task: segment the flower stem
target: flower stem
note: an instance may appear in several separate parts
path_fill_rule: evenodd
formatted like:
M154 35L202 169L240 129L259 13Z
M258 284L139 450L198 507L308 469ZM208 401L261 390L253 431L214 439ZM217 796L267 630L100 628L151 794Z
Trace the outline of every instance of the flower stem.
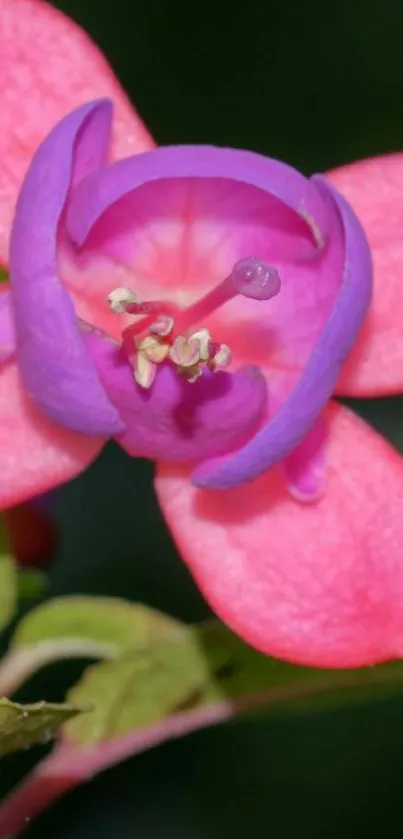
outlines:
M17 786L0 805L0 839L16 839L27 824L66 793L103 770L118 763L128 757L142 752L168 740L178 738L200 728L217 724L233 717L233 705L225 700L215 705L173 715L160 723L108 740L87 744L60 743L51 754L35 768L32 773Z

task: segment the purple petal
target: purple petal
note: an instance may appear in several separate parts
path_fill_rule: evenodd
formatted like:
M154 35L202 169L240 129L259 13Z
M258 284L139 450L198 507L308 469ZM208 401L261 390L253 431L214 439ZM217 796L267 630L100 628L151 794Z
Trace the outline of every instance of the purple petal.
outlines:
M315 420L333 392L341 367L353 344L370 304L372 287L372 266L369 246L361 226L352 209L336 190L322 176L314 176L312 183L325 200L333 201L337 209L344 232L345 252L343 276L339 292L327 323L295 388L274 417L249 443L234 456L201 464L193 474L194 483L198 486L212 488L227 488L240 485L252 479L280 461L294 449L312 427Z
M87 353L77 326L73 304L57 277L57 239L58 227L72 181L76 182L106 161L111 119L111 105L105 100L81 107L58 124L39 148L30 166L19 197L12 231L10 251L10 274L18 347L18 363L26 391L43 413L59 424L73 430L92 435L110 435L122 430L122 422L101 385L94 365Z
M294 169L283 163L251 152L205 146L163 147L116 163L92 175L83 181L72 200L67 217L67 229L76 244L82 245L93 226L108 207L131 191L147 183L172 178L176 179L191 178L222 178L249 184L276 197L293 210L309 225L318 245L323 245L325 239L328 219L326 205L315 185Z
M98 367L102 382L126 425L126 432L118 437L119 442L131 455L168 460L193 460L228 452L241 445L256 430L264 415L267 397L266 382L258 368L252 367L245 368L232 375L225 372L211 373L207 371L193 383L185 382L169 364L162 365L150 390L141 389L134 381L130 365L119 347L102 339L96 332L88 332L85 337L88 348Z
M16 352L16 339L14 317L11 301L11 296L9 290L0 293L0 364L6 361Z

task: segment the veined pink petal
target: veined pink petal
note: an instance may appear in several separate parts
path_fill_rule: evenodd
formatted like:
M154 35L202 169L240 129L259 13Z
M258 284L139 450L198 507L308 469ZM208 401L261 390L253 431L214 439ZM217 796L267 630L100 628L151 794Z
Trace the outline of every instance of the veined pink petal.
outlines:
M7 263L9 233L17 194L29 162L39 144L57 121L79 105L97 98L110 97L115 103L114 137L112 150L115 160L150 148L153 144L143 124L133 109L100 51L89 38L72 20L41 0L0 0L0 153L1 167L0 190L0 262Z
M403 153L358 162L330 172L327 177L346 198L355 210L366 232L371 247L374 266L374 288L372 304L363 330L344 367L336 390L343 395L370 396L403 392L403 297L402 293L403 253Z
M0 367L0 509L8 508L48 490L69 480L87 467L101 450L104 441L99 438L89 437L62 429L42 416L28 399L21 385L17 368L15 362L10 362Z
M399 454L381 437L347 409L334 405L328 409L329 442L327 448L328 469L326 491L320 501L304 506L290 498L278 471L272 470L246 486L224 492L198 490L190 485L188 468L159 464L156 489L164 514L183 558L214 611L235 631L251 644L266 653L298 663L324 667L355 667L403 656L403 575L401 557L403 538L403 462Z

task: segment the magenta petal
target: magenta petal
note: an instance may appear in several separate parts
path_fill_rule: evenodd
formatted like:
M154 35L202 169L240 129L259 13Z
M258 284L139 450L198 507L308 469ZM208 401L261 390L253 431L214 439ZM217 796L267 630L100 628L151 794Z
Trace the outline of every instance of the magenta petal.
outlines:
M6 361L15 353L16 347L16 339L14 319L12 308L10 292L7 290L0 293L0 364Z
M18 347L18 362L23 383L26 391L43 413L58 423L72 430L98 436L111 435L122 429L122 423L116 410L109 400L98 379L96 368L87 353L76 323L74 308L68 294L59 282L57 272L57 240L58 226L72 180L76 182L106 160L112 109L106 100L81 107L59 123L39 148L28 171L19 197L12 231L10 253L10 274Z
M72 238L78 245L82 245L91 229L106 209L129 192L145 184L164 179L203 178L229 179L254 186L276 197L293 210L309 225L318 245L322 246L327 233L328 217L326 205L315 185L298 172L284 163L246 151L206 146L163 147L120 161L94 174L81 183L70 205L67 218L67 228Z
M311 428L315 420L330 397L337 381L340 369L355 339L370 304L372 285L372 268L370 250L364 233L352 209L326 179L316 175L311 181L325 199L334 200L344 232L344 268L340 290L327 323L295 388L274 417L246 446L235 455L218 462L206 462L198 466L193 475L194 482L197 486L212 488L227 488L243 484L264 472L294 450Z
M251 366L243 369L232 375L225 372L211 373L207 371L193 383L185 382L169 364L162 364L150 390L144 390L135 383L130 366L120 348L112 343L102 339L98 334L88 332L85 337L89 351L97 365L102 382L126 425L126 432L118 437L119 442L131 455L167 460L192 460L227 452L243 444L250 434L255 431L264 414L267 397L266 382L259 369Z

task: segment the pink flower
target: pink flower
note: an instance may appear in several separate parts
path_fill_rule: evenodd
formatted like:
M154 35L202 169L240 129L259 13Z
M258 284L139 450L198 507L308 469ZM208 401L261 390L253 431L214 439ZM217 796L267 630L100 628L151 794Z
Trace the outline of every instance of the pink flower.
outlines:
M403 536L402 460L392 448L345 408L327 403L338 382L338 393L370 395L401 390L402 358L401 300L398 289L402 192L398 180L403 169L400 157L363 162L327 176L307 179L286 165L251 153L210 147L155 148L96 49L70 21L36 0L3 1L0 64L5 98L0 112L11 120L1 131L0 255L6 260L11 221L10 288L0 297L0 333L3 366L0 375L0 504L10 506L63 482L87 466L111 436L130 453L158 460L157 489L162 508L185 561L217 614L254 646L279 657L321 666L356 666L400 655L403 647L403 598L400 553ZM342 369L370 303L372 270L363 224L375 254L375 290L370 315L346 367ZM112 110L107 98L115 103L114 165L107 160Z

